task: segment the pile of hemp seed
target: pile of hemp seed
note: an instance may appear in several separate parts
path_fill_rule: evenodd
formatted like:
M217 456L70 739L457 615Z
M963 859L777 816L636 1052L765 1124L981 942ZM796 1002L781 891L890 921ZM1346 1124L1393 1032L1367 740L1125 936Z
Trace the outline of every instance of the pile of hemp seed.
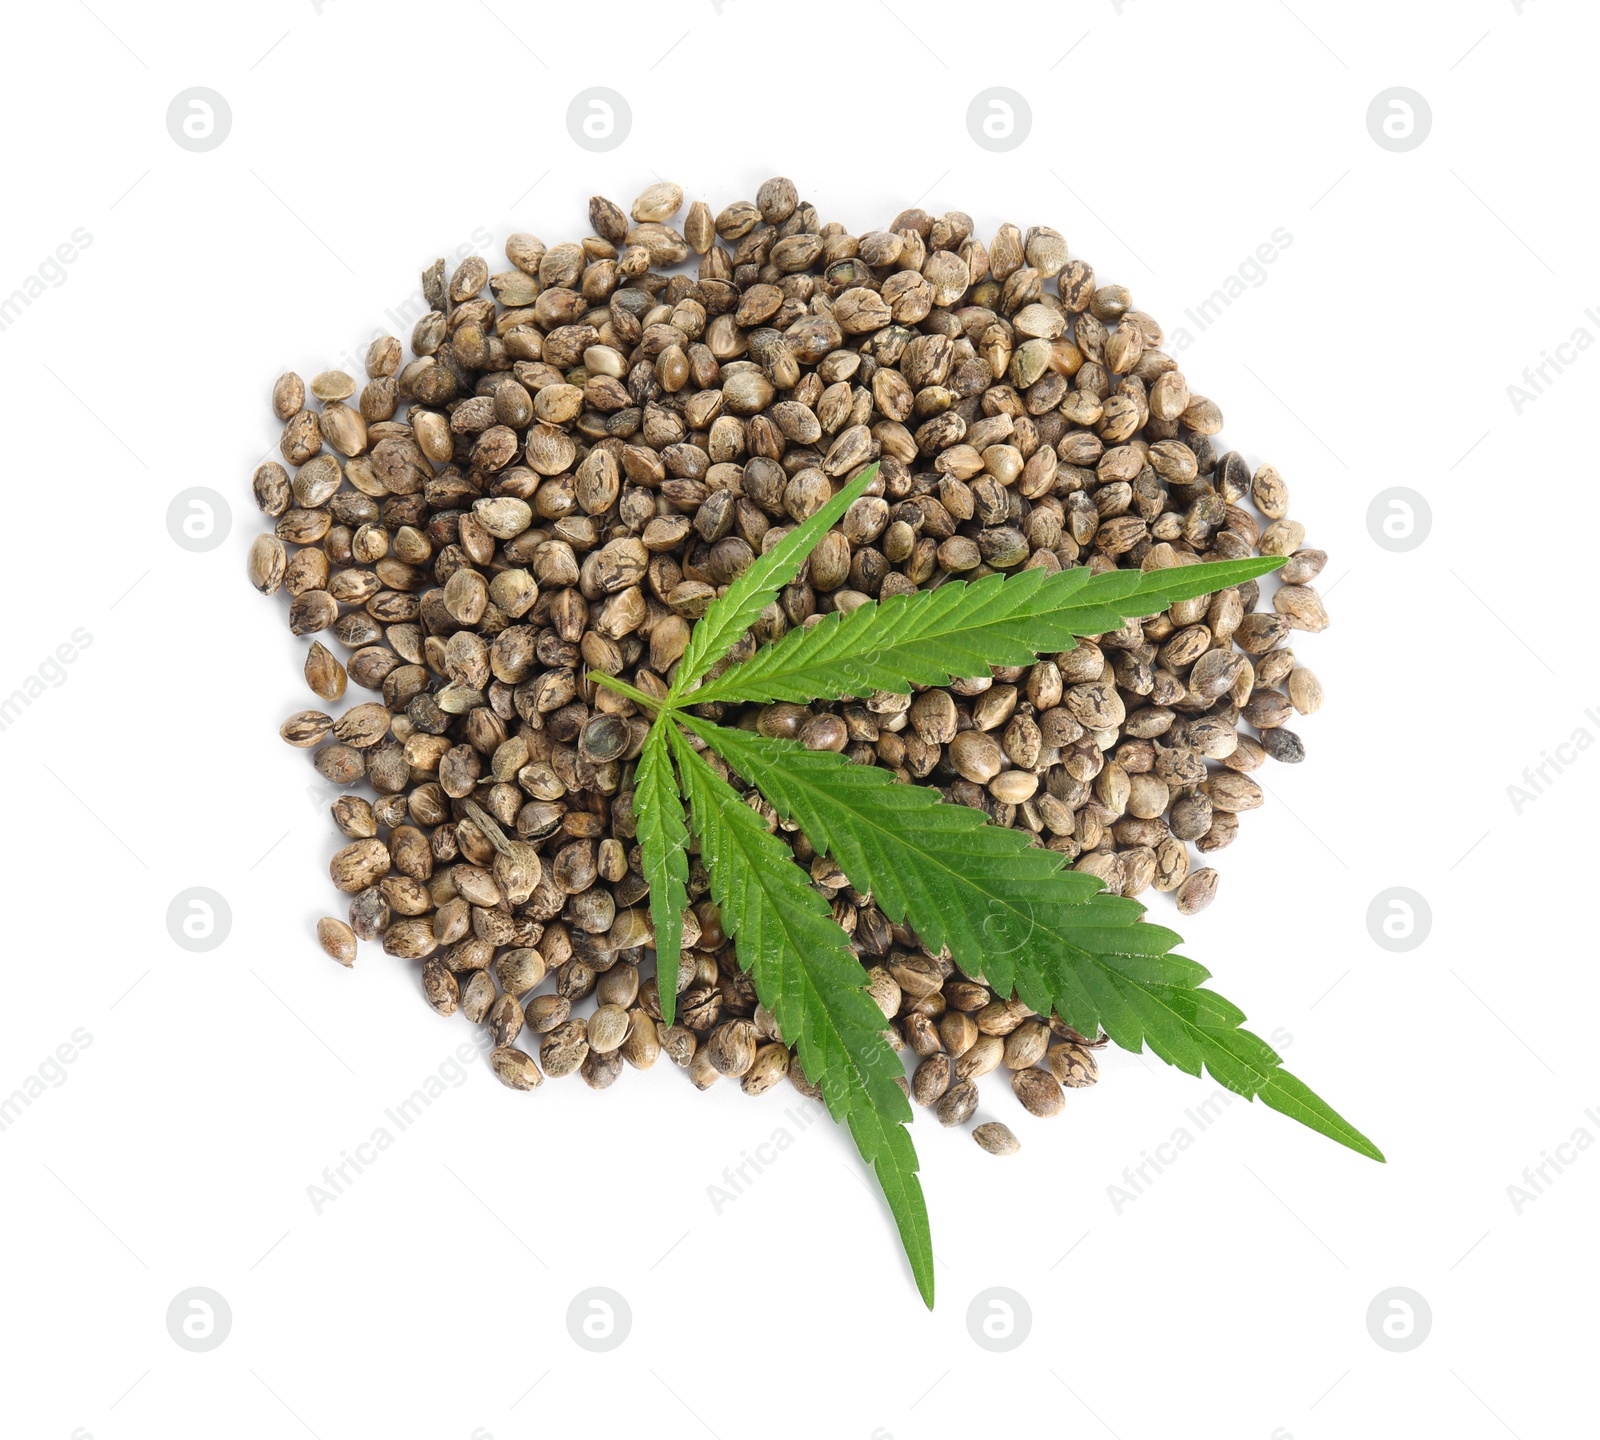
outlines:
M1042 225L978 238L970 215L909 210L863 235L820 218L786 178L716 212L667 181L650 185L626 211L595 196L586 237L553 245L514 233L499 272L477 255L423 273L424 314L408 339L375 338L359 379L341 370L280 377L271 391L282 456L255 471L254 498L274 527L253 542L249 577L263 594L286 593L292 633L308 637L305 683L331 710L353 686L370 695L341 713L308 708L280 729L342 793L331 810L347 843L330 866L349 911L318 925L323 950L347 966L364 940L417 967L428 1004L489 1027L494 1073L517 1090L576 1072L598 1090L666 1055L702 1091L725 1076L757 1095L784 1081L817 1095L736 962L697 855L692 856L676 1025L662 1025L632 799L634 763L649 723L633 704L587 678L595 670L663 694L698 616L749 563L875 460L881 471L733 653L734 661L818 615L1001 570L1169 566L1261 554L1289 557L1267 602L1254 582L1175 606L1060 654L905 696L879 693L830 704L704 707L710 718L842 753L1022 828L1121 895L1171 892L1182 915L1210 904L1219 874L1202 860L1229 845L1264 795L1251 772L1305 756L1290 719L1319 709L1322 688L1287 643L1329 623L1313 584L1327 556L1305 546L1280 474L1215 445L1223 417L1163 349L1163 328ZM948 1126L976 1114L979 1076L1003 1068L1024 1111L1047 1117L1098 1076L1092 1038L997 994L893 923L795 828L779 827L856 948L894 1044L916 1060L908 1091ZM993 1120L973 1132L990 1154L1019 1148L1010 1127Z

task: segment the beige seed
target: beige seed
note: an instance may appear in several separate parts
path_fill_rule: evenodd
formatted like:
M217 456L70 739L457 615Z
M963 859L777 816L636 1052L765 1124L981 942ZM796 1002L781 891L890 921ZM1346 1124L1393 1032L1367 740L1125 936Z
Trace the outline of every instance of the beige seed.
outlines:
M590 1050L605 1055L619 1048L626 1038L630 1021L628 1011L620 1005L608 1004L597 1008L588 1021L587 1037Z
M325 917L318 921L317 932L319 942L325 953L342 965L349 967L354 963L357 946L355 933L348 924L337 919Z
M1287 688L1290 700L1297 712L1306 715L1314 714L1321 708L1323 701L1323 691L1320 682L1312 671L1304 667L1297 667L1289 673Z
M1292 717L1293 707L1288 697L1280 691L1269 689L1262 689L1254 692L1240 710L1240 718L1263 732L1283 725ZM1268 737L1263 733L1262 739L1265 743Z
M374 883L388 873L390 866L389 851L382 841L375 839L364 839L353 842L338 851L330 862L330 874L337 888L346 893L355 893Z
M489 1058L496 1077L509 1088L526 1091L538 1088L543 1082L543 1076L533 1057L524 1051L509 1045L501 1045L492 1051Z
M348 457L358 456L367 446L367 424L360 412L337 400L324 406L319 422L322 437L331 448Z
M346 687L346 670L339 660L318 641L313 641L307 655L305 663L305 678L311 690L325 700L336 701L343 695Z
M655 1064L662 1048L655 1025L643 1010L636 1009L629 1011L629 1029L620 1049L623 1059L637 1069L649 1069Z
M1036 795L1040 778L1030 770L1013 769L1001 772L989 782L988 789L995 798L1005 804L1020 805Z
M685 219L684 236L693 251L702 256L710 251L716 238L712 214L708 205L704 201L696 200L690 207Z
M1024 1022L1004 1040L1004 1062L1007 1068L1014 1070L1029 1068L1043 1059L1049 1046L1050 1034L1048 1027L1044 1022L1035 1019Z
M1143 773L1130 776L1126 812L1138 818L1154 819L1162 815L1168 807L1169 793L1166 783L1152 774Z
M821 1088L808 1079L797 1055L791 1059L789 1070L790 1082L799 1093L807 1098L820 1101L824 1098Z
M345 400L355 392L356 386L354 379L343 371L332 369L318 373L310 382L311 393L318 399L324 402Z
M285 372L275 381L272 393L272 406L275 416L281 421L287 421L303 409L305 397L305 385L295 372Z
M1263 555L1288 556L1301 547L1305 534L1305 527L1298 522L1281 518L1267 527L1260 537L1258 548Z
M282 542L275 535L263 534L254 539L249 555L248 570L251 583L263 594L273 595L284 583L287 566L287 555Z
M508 993L522 995L536 988L544 979L546 972L545 960L537 949L530 947L516 947L499 952L494 963L495 973L503 989Z
M460 1006L461 1013L473 1024L481 1023L486 1017L496 997L494 983L487 971L479 970L471 973L462 991Z
M1155 875L1152 883L1157 890L1163 893L1169 893L1177 888L1187 876L1189 868L1189 860L1186 848L1181 840L1170 837L1159 842L1155 848Z
M314 758L315 769L326 778L340 785L354 784L364 777L365 767L361 752L347 745L336 743L323 747Z
M620 961L598 978L596 989L597 1004L622 1006L625 1010L632 1006L637 998L640 987L638 967L630 963Z
M388 734L393 717L384 705L374 702L356 705L333 723L332 729L335 739L359 749L367 748L376 744Z
M741 1080L741 1088L746 1095L755 1096L762 1094L782 1081L788 1074L791 1056L787 1046L780 1043L769 1043L759 1047L754 1061Z
M1219 812L1215 815L1211 828L1195 842L1198 850L1208 854L1227 847L1237 838L1239 823L1238 815L1232 812Z
M688 1068L698 1048L697 1037L687 1027L680 1024L669 1026L658 1023L656 1027L657 1036L661 1049L674 1064L684 1069Z
M722 1073L712 1062L705 1049L701 1048L692 1053L686 1066L690 1080L697 1090L705 1091L722 1078Z
M1015 1154L1020 1150L1020 1142L1008 1126L1000 1122L987 1122L976 1127L972 1133L975 1141L983 1150L992 1155L1003 1156Z
M502 496L475 501L472 512L490 535L502 540L511 539L528 529L533 519L533 509L527 502L512 496Z
M331 626L338 618L338 604L329 593L319 590L312 590L295 596L290 608L290 628L292 633L299 635L316 633Z
M890 971L881 966L874 966L867 971L867 989L885 1019L892 1018L900 1008L902 993L899 983Z
M976 1021L980 1035L1004 1037L1008 1036L1028 1018L1031 1012L1019 1001L1006 1001L995 997L981 1007L976 1014Z
M1264 795L1260 786L1247 775L1227 770L1212 773L1202 788L1216 810L1237 813L1258 808L1263 804Z
M1005 1050L1005 1039L998 1034L980 1034L977 1040L960 1056L955 1065L955 1076L958 1081L980 1078L998 1068L1003 1061Z
M973 730L960 733L949 744L949 756L951 765L962 777L977 784L985 784L999 775L1002 759L1000 747L994 737L985 732Z
M326 715L320 710L299 710L278 727L278 734L292 746L307 749L323 741L333 729L333 715Z
M629 211L635 223L663 222L672 218L682 206L683 188L671 182L661 181L648 186L637 198Z
M397 958L410 960L425 959L437 950L438 943L427 920L414 916L392 922L383 933L383 948L385 953ZM415 887L417 882L390 880L383 882L383 894L392 904L397 900L415 909L418 898L417 891L402 887ZM426 891L421 893L421 903L425 903Z
M1285 618L1291 628L1316 633L1326 629L1330 621L1318 592L1309 585L1283 585L1273 596L1274 609Z
M977 1041L978 1033L977 1024L971 1015L957 1010L950 1010L938 1020L939 1035L946 1050L953 1056L960 1056Z
M283 515L294 498L293 488L283 467L275 462L267 461L258 466L252 481L252 492L262 513L277 519Z
M1188 915L1197 913L1209 906L1214 898L1220 877L1217 871L1208 867L1192 872L1178 889L1175 896L1179 913Z

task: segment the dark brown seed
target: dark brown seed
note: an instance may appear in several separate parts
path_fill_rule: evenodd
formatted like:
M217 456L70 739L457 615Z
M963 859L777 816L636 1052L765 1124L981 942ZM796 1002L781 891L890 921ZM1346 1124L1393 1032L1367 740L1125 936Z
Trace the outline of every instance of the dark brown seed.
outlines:
M1048 1117L1059 1113L1064 1107L1064 1098L1061 1086L1050 1072L1036 1067L1014 1071L1011 1077L1012 1089L1025 1110L1036 1117Z
M491 1036L497 1046L506 1046L511 1044L521 1032L524 1022L523 1008L514 994L501 993L489 1008L486 1018Z
M758 1039L754 1027L748 1020L736 1019L724 1023L713 1030L706 1043L705 1052L710 1064L721 1074L738 1077L746 1074L755 1061Z
M542 1034L549 1034L568 1021L571 1013L571 1002L564 997L549 994L532 998L525 1006L525 1022L534 1030Z
M437 958L427 960L423 967L422 980L424 995L428 1002L439 1014L448 1016L454 1013L458 1006L460 998L460 987L455 975Z
M975 1113L979 1098L978 1088L971 1079L956 1082L935 1104L935 1114L941 1125L948 1127L963 1124Z
M1302 762L1305 757L1304 743L1296 733L1281 725L1261 731L1261 742L1269 757L1281 763L1294 764Z
M927 1106L935 1104L949 1089L953 1081L953 1069L950 1055L936 1054L927 1057L918 1066L912 1079L912 1095L917 1104Z
M602 1090L610 1087L620 1075L624 1067L623 1059L619 1051L602 1052L591 1049L580 1066L580 1072L585 1082L591 1089Z
M314 764L319 773L336 784L345 785L355 784L365 776L366 768L361 752L353 747L340 743L334 743L319 750L314 758Z
M582 1065L589 1052L584 1021L577 1018L556 1026L546 1036L541 1045L540 1058L545 1074L551 1078L559 1078L576 1072Z
M331 595L321 590L312 590L295 596L290 607L290 628L295 635L305 635L326 629L338 619L339 612L337 603Z
M1069 1088L1083 1088L1094 1084L1098 1078L1098 1066L1092 1052L1074 1041L1054 1046L1048 1053L1047 1062L1050 1072L1060 1084Z

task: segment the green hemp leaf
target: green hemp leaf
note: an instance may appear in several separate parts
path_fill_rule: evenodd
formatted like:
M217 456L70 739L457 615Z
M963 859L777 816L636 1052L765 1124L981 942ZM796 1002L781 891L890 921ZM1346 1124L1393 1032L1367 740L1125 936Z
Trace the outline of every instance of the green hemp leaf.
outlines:
M931 1232L910 1135L904 1071L847 937L791 850L749 802L758 797L834 862L895 923L910 925L931 954L946 950L961 971L1088 1036L1104 1031L1116 1044L1217 1081L1376 1161L1384 1158L1373 1143L1285 1069L1270 1046L1242 1026L1246 1015L1204 984L1209 972L1175 952L1178 935L1144 919L1144 906L1102 890L1099 878L1067 869L1065 857L927 787L898 782L888 770L712 722L694 710L707 704L834 700L880 691L900 693L1071 649L1079 640L1266 574L1284 562L1271 556L1149 570L1026 570L894 597L800 627L708 678L876 476L874 463L746 569L699 620L664 699L595 671L591 678L655 714L635 772L634 804L655 936L661 1009L668 1024L675 1014L691 830L739 962L835 1120L844 1123L879 1180L925 1303L934 1304Z

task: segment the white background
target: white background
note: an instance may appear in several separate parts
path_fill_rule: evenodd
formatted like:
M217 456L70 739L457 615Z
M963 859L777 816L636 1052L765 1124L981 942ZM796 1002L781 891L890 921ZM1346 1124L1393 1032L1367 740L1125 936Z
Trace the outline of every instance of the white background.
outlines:
M865 1L847 6L422 4L342 0L226 6L95 1L9 13L2 297L82 227L93 239L0 334L8 534L0 694L24 685L79 626L93 641L0 736L8 794L10 989L0 1016L0 1095L22 1085L79 1028L92 1038L0 1138L6 1229L0 1431L49 1440L230 1435L469 1440L626 1426L668 1436L942 1437L1018 1431L1097 1437L1567 1436L1590 1429L1597 1152L1586 1149L1519 1211L1507 1189L1580 1128L1600 1139L1588 885L1597 756L1587 750L1518 812L1506 788L1579 728L1600 736L1592 638L1593 400L1600 356L1586 350L1519 413L1506 388L1581 326L1594 336L1593 11L1555 0L1442 5L1074 0L1046 8ZM1315 1086L1387 1150L1379 1167L1242 1101L1202 1132L1186 1114L1215 1088L1121 1053L1056 1121L1033 1122L993 1083L983 1113L1015 1125L1024 1150L1003 1162L922 1117L916 1127L938 1254L939 1307L927 1314L848 1144L786 1088L753 1102L727 1084L702 1097L666 1064L595 1095L575 1079L523 1096L451 1057L472 1031L421 1004L412 968L368 946L350 973L317 951L312 922L342 904L324 877L335 840L306 759L273 733L307 698L283 617L245 584L252 469L274 443L269 384L356 356L427 263L486 229L491 270L509 231L576 239L595 190L624 203L658 175L719 208L778 172L856 232L909 205L1062 229L1075 251L1191 343L1182 368L1227 414L1226 442L1284 472L1312 544L1326 547L1332 629L1297 646L1328 687L1301 768L1274 767L1187 948ZM319 1215L306 1188L440 1068L465 1077ZM609 153L586 153L567 133L568 102L594 84L627 97L632 133ZM1032 130L1015 150L991 154L968 135L968 102L994 84L1027 98ZM232 525L219 549L189 554L168 537L169 502L197 485L227 497ZM218 1349L192 1354L168 1335L168 1302L196 1285L226 1297L232 1328ZM592 1354L568 1336L568 1302L595 1285L625 1297L632 1328L619 1348ZM168 103L194 85L220 92L232 111L225 141L195 154L168 136ZM196 885L226 897L232 932L207 954L170 941L168 902ZM1423 544L1395 554L1368 530L1373 497L1396 485L1422 493L1433 516ZM1368 132L1368 104L1395 85L1426 97L1432 128L1410 151L1383 149ZM1025 1297L1032 1322L1017 1348L993 1354L969 1335L968 1306L997 1285ZM1368 905L1397 885L1426 897L1432 929L1404 954L1374 943ZM1425 1297L1432 1327L1406 1354L1374 1343L1368 1305L1395 1286ZM1293 241L1203 334L1184 319L1281 226ZM796 1143L721 1214L707 1188L781 1127ZM1120 1214L1107 1189L1182 1126L1196 1141Z

